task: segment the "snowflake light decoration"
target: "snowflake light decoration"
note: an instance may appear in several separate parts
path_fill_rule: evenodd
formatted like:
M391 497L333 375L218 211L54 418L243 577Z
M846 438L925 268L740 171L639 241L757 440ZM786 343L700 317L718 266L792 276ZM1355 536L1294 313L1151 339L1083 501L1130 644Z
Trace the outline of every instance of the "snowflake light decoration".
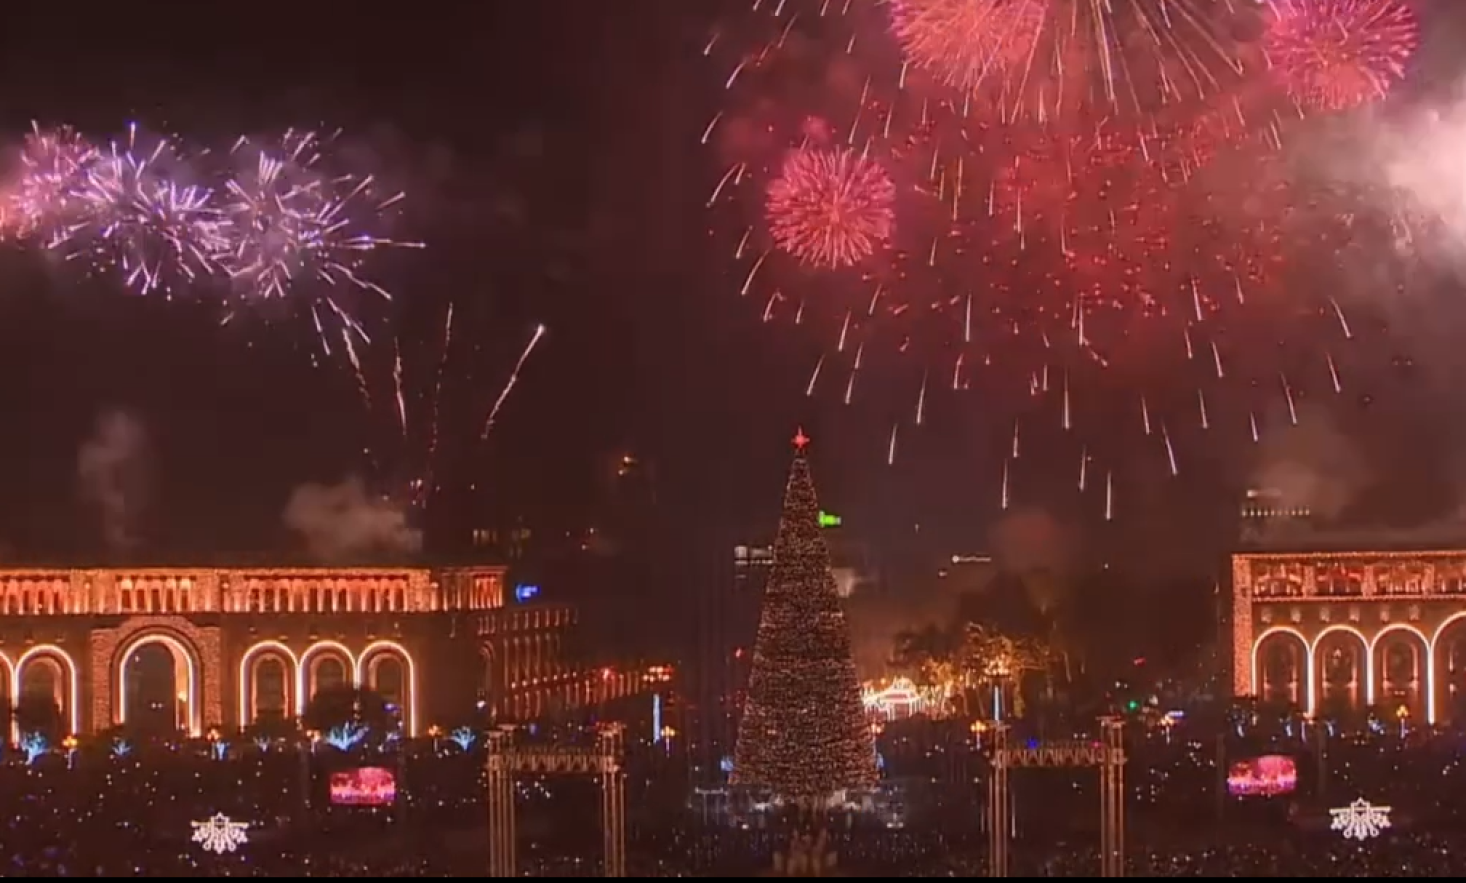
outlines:
M221 813L208 819L191 823L193 829L192 842L199 844L204 850L220 855L234 852L248 841L247 831L248 823L236 822Z
M368 732L368 728L359 722L351 721L332 728L323 737L323 741L342 752L348 752L364 740Z
M19 745L21 750L26 756L27 764L35 764L50 751L50 743L42 733L26 733L21 739Z
M1390 815L1392 808L1388 806L1374 806L1361 797L1348 806L1330 809L1332 819L1331 830L1340 832L1345 840L1357 840L1362 842L1377 837L1385 830L1391 827Z
M451 741L458 745L461 750L465 752L469 751L477 741L477 733L470 728L465 726L453 730L449 737Z

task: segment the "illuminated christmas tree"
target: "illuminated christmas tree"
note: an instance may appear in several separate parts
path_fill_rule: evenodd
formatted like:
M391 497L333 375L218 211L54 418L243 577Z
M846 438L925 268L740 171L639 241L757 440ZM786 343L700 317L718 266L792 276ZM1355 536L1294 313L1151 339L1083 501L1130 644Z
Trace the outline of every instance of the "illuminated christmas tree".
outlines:
M746 704L740 726L731 778L732 784L767 788L785 799L821 800L841 791L872 786L877 780L873 736L864 714L848 630L819 522L819 510L805 449L809 441L801 431L795 439L796 453L787 484L772 570L765 590Z

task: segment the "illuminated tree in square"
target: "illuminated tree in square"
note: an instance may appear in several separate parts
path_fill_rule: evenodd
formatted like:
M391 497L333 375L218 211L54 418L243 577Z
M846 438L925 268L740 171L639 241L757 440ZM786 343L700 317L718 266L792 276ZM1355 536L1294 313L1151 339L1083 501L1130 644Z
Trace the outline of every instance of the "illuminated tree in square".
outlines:
M770 577L765 590L746 704L740 726L731 779L733 784L768 788L781 798L797 800L826 798L838 792L872 786L876 779L874 740L863 710L848 628L830 566L829 554L819 524L819 509L805 449L809 441L801 431L795 439L796 453L788 479Z

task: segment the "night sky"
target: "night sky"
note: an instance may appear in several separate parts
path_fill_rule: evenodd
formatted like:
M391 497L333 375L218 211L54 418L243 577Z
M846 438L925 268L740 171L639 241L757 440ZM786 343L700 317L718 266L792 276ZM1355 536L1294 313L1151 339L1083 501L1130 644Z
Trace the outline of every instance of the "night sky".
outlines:
M547 1L318 17L248 7L221 21L89 13L81 26L73 12L11 14L0 43L0 132L19 140L33 118L112 135L132 120L209 142L292 126L345 126L351 158L410 191L402 233L430 248L386 254L377 267L399 301L372 317L394 322L407 342L429 342L450 298L459 312L456 332L476 346L450 368L443 405L443 500L433 518L460 524L511 512L565 527L597 518L606 456L625 449L656 465L666 545L718 549L729 538L772 528L794 428L803 423L815 439L816 478L829 504L877 545L915 529L934 550L985 548L999 516L992 432L968 402L939 396L892 468L884 462L892 411L911 406L905 389L875 390L871 407L843 409L802 397L814 344L759 325L756 305L740 301L725 253L708 238L703 204L718 171L696 141L718 101L718 82L698 56L710 19L701 13L669 13L665 4ZM0 254L0 536L13 559L55 561L106 555L104 537L77 481L77 451L104 412L123 408L147 430L138 476L137 559L162 560L288 548L279 516L292 486L366 471L362 447L392 436L390 416L364 416L354 381L338 360L312 367L313 334L288 303L220 330L206 306L127 294L13 247ZM1236 493L1248 480L1253 454L1199 448L1181 479L1126 486L1118 520L1108 526L1043 490L1022 503L1043 504L1060 523L1055 548L1145 564L1166 548L1167 569L1209 574L1233 537ZM1327 422L1361 452L1371 512L1417 524L1452 510L1455 494L1426 478L1454 460L1455 438L1429 429L1438 402L1412 376L1410 341L1392 340L1384 355L1403 354ZM537 322L550 328L487 444L475 441L483 416ZM1376 464L1409 462L1387 475Z

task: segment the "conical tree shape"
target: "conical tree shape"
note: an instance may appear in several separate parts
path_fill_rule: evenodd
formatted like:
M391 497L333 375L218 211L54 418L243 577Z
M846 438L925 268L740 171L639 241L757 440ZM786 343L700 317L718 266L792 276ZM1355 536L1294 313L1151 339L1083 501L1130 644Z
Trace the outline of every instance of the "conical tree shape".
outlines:
M787 484L771 574L765 590L747 699L740 725L731 780L736 785L766 787L785 799L823 799L838 791L872 786L876 780L874 740L863 710L849 634L819 523L819 509L801 434Z

